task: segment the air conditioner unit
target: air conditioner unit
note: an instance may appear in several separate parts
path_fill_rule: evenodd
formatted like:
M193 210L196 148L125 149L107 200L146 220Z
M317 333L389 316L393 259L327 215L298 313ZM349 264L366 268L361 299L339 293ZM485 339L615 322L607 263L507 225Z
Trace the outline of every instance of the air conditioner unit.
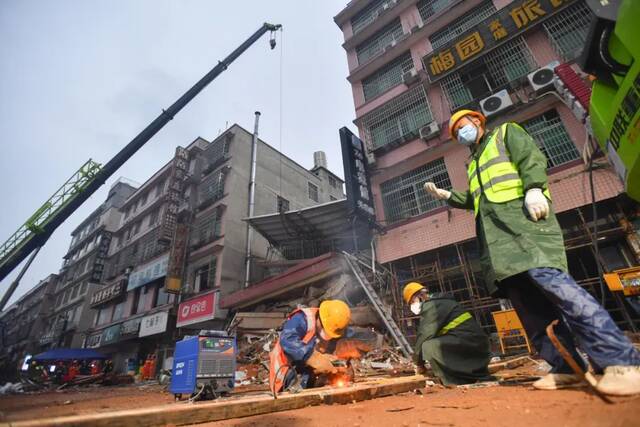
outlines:
M511 98L507 90L504 89L488 97L481 100L480 105L482 111L484 115L488 117L495 114L499 112L507 109L513 105Z
M409 86L418 81L419 80L418 71L414 68L412 68L408 71L403 73L402 78L403 83L408 86Z
M434 121L433 121L428 124L420 128L419 133L421 139L426 140L430 139L438 135L440 130L439 127L438 123Z
M548 89L554 85L554 81L555 75L554 69L560 64L558 61L553 61L545 66L527 75L527 78L531 86L536 92L541 91Z

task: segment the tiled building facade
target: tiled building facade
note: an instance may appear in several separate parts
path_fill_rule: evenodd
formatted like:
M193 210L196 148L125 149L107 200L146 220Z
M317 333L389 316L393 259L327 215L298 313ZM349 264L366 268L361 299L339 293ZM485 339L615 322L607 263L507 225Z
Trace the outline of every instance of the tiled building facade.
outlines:
M545 67L567 63L578 76L582 73L574 62L583 46L591 15L583 0L536 0L532 1L484 0L353 0L333 19L343 32L355 107L356 124L368 150L377 221L386 229L376 240L378 261L389 266L401 284L410 279L425 281L437 289L449 291L475 311L488 330L493 329L489 311L499 309L499 303L486 294L479 268L473 213L448 208L443 202L433 200L422 188L425 182L432 181L442 188L466 189L469 149L452 143L446 125L452 112L464 108L483 110L488 117L489 129L508 121L518 122L531 134L548 158L548 171L553 204L564 230L571 270L584 286L602 298L592 268L577 261L590 257L586 264L595 264L595 258L587 243L591 224L589 175L581 156L587 137L583 111L576 111L550 84L542 90L532 85L529 75ZM630 204L621 196L622 186L612 169L604 165L593 172L596 199L599 203L601 229L610 230L601 244L608 256L599 259L605 270L637 264L640 260L626 242L625 233L618 233L621 219L637 214L637 205ZM621 323L628 322L620 303L605 292L607 306ZM408 314L398 307L399 316Z

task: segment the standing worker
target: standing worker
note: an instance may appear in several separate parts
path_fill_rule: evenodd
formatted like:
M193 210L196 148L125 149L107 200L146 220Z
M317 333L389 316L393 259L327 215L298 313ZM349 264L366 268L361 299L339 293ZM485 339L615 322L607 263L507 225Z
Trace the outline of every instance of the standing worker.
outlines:
M318 308L301 308L290 313L274 346L270 353L270 365L269 380L271 392L277 393L290 387L299 381L300 388L309 388L314 386L315 377L320 374L331 374L337 371L332 362L337 359L335 356L319 352L316 346L320 340L326 342L343 336L350 321L351 315L349 307L345 302L338 300L327 300L322 302Z
M414 355L418 373L424 373L424 362L429 362L434 374L441 379L444 385L456 385L467 384L495 379L488 372L488 364L490 360L490 347L488 338L471 314L465 310L454 300L443 294L429 294L424 286L416 282L411 282L404 287L403 298L410 307L412 313L420 316Z
M555 318L561 321L555 331L558 337L571 352L573 358L585 368L583 361L577 354L572 335L576 338L578 347L587 354L596 372L605 374L596 386L603 393L613 395L628 395L640 393L640 354L617 326L609 315L588 292L581 288L569 274L561 229L551 208L546 170L547 160L530 135L516 123L506 123L489 133L485 127L486 118L478 111L462 110L453 114L449 122L449 131L453 139L471 149L471 156L468 171L469 190L462 192L437 188L434 183L428 182L424 185L425 190L437 199L447 200L450 206L474 211L481 263L487 285L492 295L509 298L513 305L538 353L553 367L551 373L534 383L537 389L554 389L582 385L582 378L574 373L552 344L546 334L546 328Z

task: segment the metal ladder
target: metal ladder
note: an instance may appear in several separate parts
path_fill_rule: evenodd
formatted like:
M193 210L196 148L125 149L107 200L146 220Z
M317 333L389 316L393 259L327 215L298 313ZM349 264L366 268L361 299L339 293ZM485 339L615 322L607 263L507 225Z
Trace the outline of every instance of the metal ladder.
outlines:
M406 358L411 358L413 353L413 349L391 315L389 315L385 309L382 301L364 274L360 267L356 258L348 253L343 252L344 257L349 267L369 299L377 313L383 321L388 331L399 347Z

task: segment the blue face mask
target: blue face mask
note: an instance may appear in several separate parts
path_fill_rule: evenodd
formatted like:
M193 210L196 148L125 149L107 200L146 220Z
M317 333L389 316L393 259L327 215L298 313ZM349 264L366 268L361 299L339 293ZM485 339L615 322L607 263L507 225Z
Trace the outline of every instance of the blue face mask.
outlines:
M471 124L467 124L459 129L457 134L457 138L458 142L466 146L470 146L474 144L476 140L478 134L478 130L475 126Z

